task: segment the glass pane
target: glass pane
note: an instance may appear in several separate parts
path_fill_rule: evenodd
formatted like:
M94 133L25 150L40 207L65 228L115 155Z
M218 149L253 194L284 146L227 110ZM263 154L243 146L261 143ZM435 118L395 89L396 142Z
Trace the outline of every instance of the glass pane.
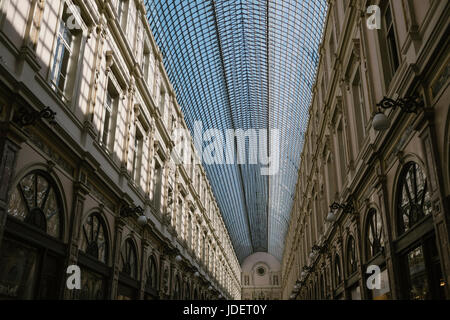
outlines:
M410 288L409 297L413 300L424 300L429 298L429 288L427 279L425 262L423 250L423 246L421 246L407 253L407 260L409 272Z
M106 244L106 240L104 232L103 226L100 227L97 238L98 252L99 250L98 257L99 261L106 263L106 248L107 248Z
M31 174L22 179L21 184L22 191L29 208L34 208L35 206L35 186L34 181L35 175Z
M135 299L136 294L136 290L126 286L119 284L118 292L118 296L117 299L120 300L131 300Z
M0 299L33 299L36 282L36 275L38 267L38 253L36 249L24 246L18 243L5 239L4 238L0 256Z
M16 188L12 194L10 199L8 211L8 214L17 218L23 221L25 219L27 212L26 213L25 203L24 203L20 194L17 188Z
M399 232L403 233L409 230L426 216L430 214L432 210L431 197L427 187L427 182L425 174L419 165L413 162L411 162L406 165L404 173L400 181L401 185L400 189L399 204L399 213L400 225Z
M105 298L105 292L104 290L105 286L105 282L104 278L96 273L90 271L86 269L82 269L81 284L81 290L79 298L82 300L101 300Z
M37 207L39 207L41 208L44 203L46 194L48 190L48 183L43 177L39 176L37 176Z
M373 289L372 294L373 299L376 300L389 300L390 298L390 292L389 279L387 270L383 270L381 273L381 282L380 289Z
M59 258L52 255L46 255L45 258L42 269L42 276L40 280L39 291L39 298L48 300L49 299L54 300L59 298L60 287L59 278L60 280L61 264Z
M357 286L351 289L351 300L361 300L361 295L360 288L361 287Z
M59 210L57 203L55 192L52 188L49 193L48 198L45 204L44 212L47 219L47 233L52 236L55 237L59 237L60 233L60 229Z

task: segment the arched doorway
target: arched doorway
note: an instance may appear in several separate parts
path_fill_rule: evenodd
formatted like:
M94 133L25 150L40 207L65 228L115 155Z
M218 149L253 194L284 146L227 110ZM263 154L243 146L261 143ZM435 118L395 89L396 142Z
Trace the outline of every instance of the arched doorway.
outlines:
M441 267L432 218L432 212L433 208L427 178L421 166L414 162L408 162L402 169L399 178L396 199L397 234L399 239L396 252L399 257L399 265L401 281L401 298L414 300L445 299Z
M118 291L118 300L132 300L137 298L139 286L138 277L138 263L137 252L136 247L132 238L128 238L123 244L121 249L120 264L120 271Z
M51 175L41 170L36 170L29 173L19 181L12 193L8 209L8 216L0 254L0 299L59 299L62 294L63 259L66 251L66 245L62 242L63 234L63 224L64 216L60 191Z
M82 270L82 282L80 294L80 298L84 300L99 300L106 299L107 295L107 280L110 275L110 269L107 265L109 254L109 243L106 225L100 213L95 212L89 215L84 221L81 232L81 243L78 261Z

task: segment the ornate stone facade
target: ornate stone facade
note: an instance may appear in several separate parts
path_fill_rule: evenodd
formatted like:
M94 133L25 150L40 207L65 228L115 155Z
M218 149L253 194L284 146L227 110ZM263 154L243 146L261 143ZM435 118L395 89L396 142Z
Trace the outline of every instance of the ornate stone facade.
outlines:
M391 1L331 0L329 8L308 126L293 209L282 262L283 299L441 299L450 297L450 253L449 249L450 187L450 110L448 30L449 29L449 1ZM390 121L389 129L382 131L375 130L373 124L379 102L386 96L393 99L415 96L419 96L425 105L415 113L403 112L400 107L383 111ZM367 7L372 4L380 6L380 30L367 28ZM372 286L374 279L380 280L380 286ZM329 205L336 202L331 214Z
M0 297L12 298L119 299L239 299L241 294L240 267L202 165L198 163L177 164L177 157L196 157L194 146L187 136L184 145L177 140L174 130L187 127L163 65L163 57L155 42L147 22L143 1L101 0L78 1L46 0L2 0L0 4L0 240ZM68 290L65 284L68 265L77 265L82 269L82 290ZM56 115L54 124L36 114L48 106ZM33 120L32 124L24 125L19 116L25 110L25 116ZM23 267L15 277L7 276L14 267ZM138 223L142 215L146 215L147 223Z
M261 252L257 252L246 258L242 264L242 277L241 281L242 285L242 300L281 300L281 263L274 257L267 253Z

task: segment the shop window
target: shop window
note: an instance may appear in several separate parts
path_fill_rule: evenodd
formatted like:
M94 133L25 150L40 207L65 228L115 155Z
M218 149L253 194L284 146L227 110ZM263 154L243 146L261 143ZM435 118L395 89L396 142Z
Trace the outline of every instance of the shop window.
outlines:
M338 287L341 283L343 279L342 280L342 275L340 263L340 258L338 254L335 255L334 264L334 269L335 283L335 287Z
M16 187L13 192L9 203L8 212L9 215L37 228L56 238L60 238L61 234L61 203L59 194L55 185L46 173L39 171L34 171L23 178Z
M381 218L380 214L374 209L371 209L368 214L368 217L366 231L366 245L367 253L366 251L367 260L371 259L380 253L381 253L384 247L384 243L383 230Z
M121 254L121 269L120 267L121 272L125 274L134 279L137 279L137 257L135 245L131 239L127 239L124 243L122 247Z
M75 28L70 28L68 21L72 15L66 4L61 18L57 38L57 42L54 54L54 58L51 75L51 81L58 93L63 96L69 101L73 92L73 87L76 75L77 63L79 56L79 52L81 41L81 32Z
M353 237L354 236L350 236L348 240L347 247L347 266L348 274L351 275L357 271L357 267L356 250L355 241Z
M413 162L409 162L403 169L400 175L398 201L398 218L399 234L403 234L412 228L417 224L425 217L431 214L432 208L431 201L431 197L428 190L427 181L426 177L419 165Z
M117 118L119 99L119 94L110 81L108 81L105 100L104 104L103 125L103 129L101 135L101 143L108 151L112 152L114 145L115 133L117 125Z
M82 227L82 241L80 249L88 255L98 260L103 263L107 263L107 255L108 245L106 233L106 229L103 221L101 217L98 213L94 213L89 215Z
M105 298L105 278L99 274L83 267L82 272L81 282L80 299L83 300L101 300Z
M147 287L154 289L156 289L157 285L157 268L156 264L155 259L154 257L150 257L148 260L147 279L147 284L146 282Z

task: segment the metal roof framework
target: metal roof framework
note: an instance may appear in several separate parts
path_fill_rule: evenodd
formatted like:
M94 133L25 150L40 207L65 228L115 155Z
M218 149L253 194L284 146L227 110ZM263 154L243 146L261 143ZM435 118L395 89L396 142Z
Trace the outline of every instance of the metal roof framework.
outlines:
M279 140L274 140L275 135L266 135L270 150L280 148L278 174L266 176L260 174L263 164L218 164L204 165L233 244L237 257L241 262L252 253L260 251L270 253L281 261L296 184L304 136L319 57L318 51L327 9L327 0L220 0L187 1L183 0L145 0L148 20L156 41L163 53L166 70L175 90L189 129L193 132L196 121L202 121L204 130L215 128L224 132L228 129L274 129L279 130ZM246 145L247 151L254 146L250 141Z

